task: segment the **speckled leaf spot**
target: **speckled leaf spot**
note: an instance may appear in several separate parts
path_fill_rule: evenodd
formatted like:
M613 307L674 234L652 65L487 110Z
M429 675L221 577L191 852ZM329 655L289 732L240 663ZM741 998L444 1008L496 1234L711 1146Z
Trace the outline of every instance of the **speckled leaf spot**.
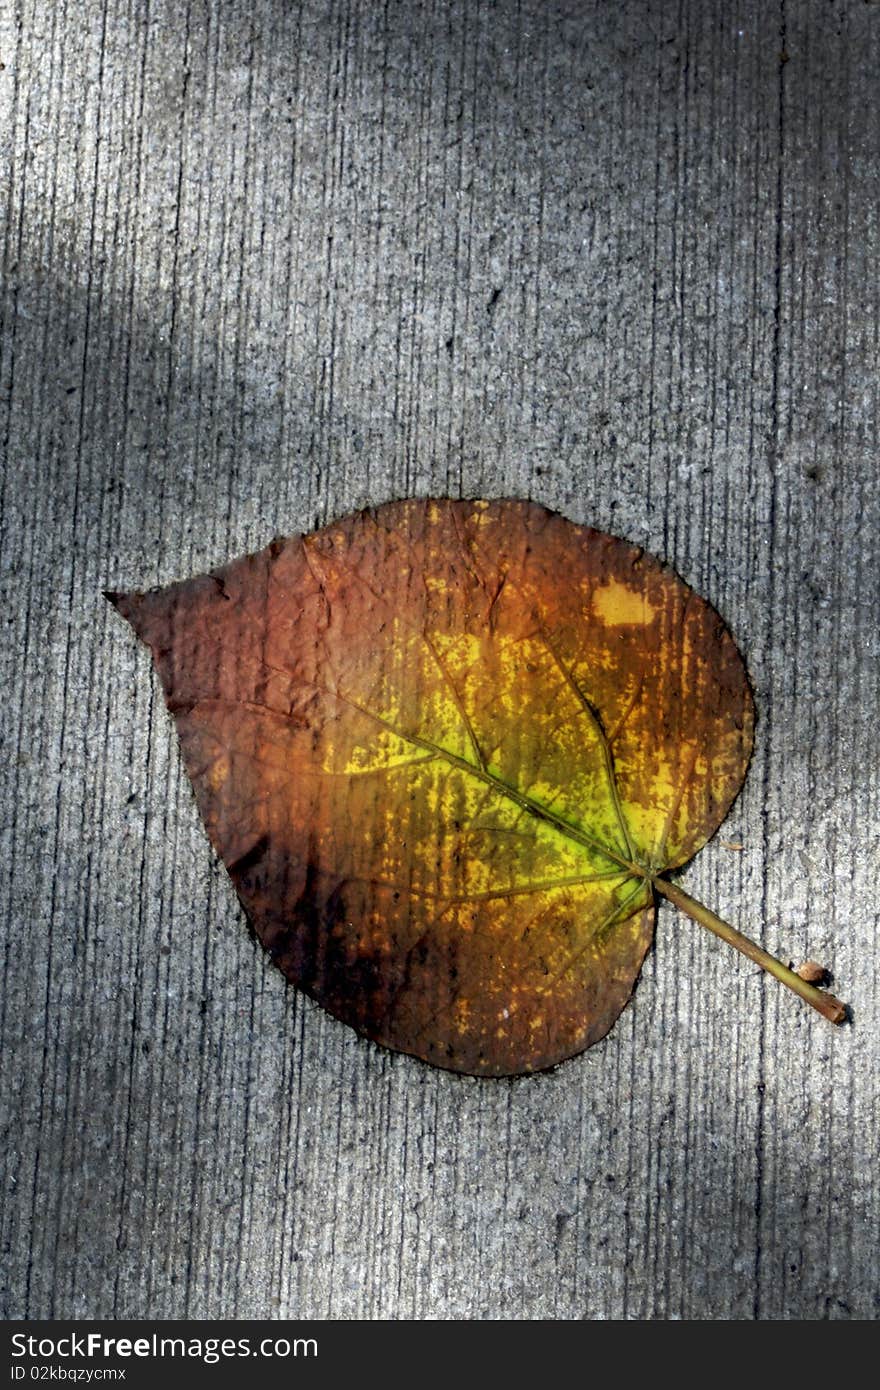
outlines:
M313 534L284 539L217 572L149 593L108 595L153 652L204 823L262 943L285 974L360 1034L440 1066L477 1075L517 1074L546 1068L603 1038L628 1000L652 937L658 892L778 974L787 970L662 877L694 855L718 827L743 781L752 746L753 704L743 660L719 615L671 571L634 546L522 501L456 501L408 500L353 515ZM799 993L818 995L827 1014L829 996L798 979Z

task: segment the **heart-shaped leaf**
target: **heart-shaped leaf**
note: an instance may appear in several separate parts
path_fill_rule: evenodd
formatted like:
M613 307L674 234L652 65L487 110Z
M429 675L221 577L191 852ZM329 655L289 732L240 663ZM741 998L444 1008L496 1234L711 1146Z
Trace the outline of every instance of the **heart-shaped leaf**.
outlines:
M745 775L752 744L753 704L743 660L719 615L667 568L631 544L577 525L530 502L399 502L347 518L321 531L280 541L215 573L147 594L109 595L154 654L204 821L261 941L284 972L339 1017L376 1041L448 1068L487 1076L546 1069L603 1037L626 1003L651 939L658 890L779 975L784 968L661 877L697 852L722 821ZM799 993L830 998L799 979Z

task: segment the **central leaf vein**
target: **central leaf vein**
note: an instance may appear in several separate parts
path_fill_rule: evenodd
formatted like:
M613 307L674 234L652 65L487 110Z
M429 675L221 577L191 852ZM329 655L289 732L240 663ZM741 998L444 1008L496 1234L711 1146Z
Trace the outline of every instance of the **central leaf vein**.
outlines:
M391 721L338 690L326 692L386 729L396 737L433 754L458 770L476 779L536 818L549 824L566 837L599 854L628 872L641 878L647 877L641 866L565 819L528 795L511 786L486 768L478 766L430 739L410 731L401 730Z

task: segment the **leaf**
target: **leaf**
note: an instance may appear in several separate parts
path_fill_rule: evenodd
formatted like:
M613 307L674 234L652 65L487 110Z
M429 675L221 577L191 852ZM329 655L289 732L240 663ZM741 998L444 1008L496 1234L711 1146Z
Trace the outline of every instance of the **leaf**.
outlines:
M753 704L743 660L719 615L667 568L634 546L522 501L411 500L360 513L310 535L291 537L208 575L150 593L108 595L153 651L204 823L262 943L285 974L363 1035L446 1068L484 1076L544 1069L604 1037L630 995L653 933L656 891L665 895L717 932L719 920L659 875L688 861L716 830L742 783L752 747Z

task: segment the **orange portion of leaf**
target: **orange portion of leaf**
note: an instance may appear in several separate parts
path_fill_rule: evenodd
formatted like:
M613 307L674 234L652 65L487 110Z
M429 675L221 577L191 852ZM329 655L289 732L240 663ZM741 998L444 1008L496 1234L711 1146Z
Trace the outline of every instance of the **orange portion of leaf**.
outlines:
M719 615L669 570L638 549L528 502L398 502L350 517L309 536L289 538L210 575L149 593L112 596L153 652L205 824L261 940L284 972L339 1017L378 1042L455 1070L490 1076L533 1071L570 1056L603 1037L628 999L653 933L652 873L685 863L718 827L742 781L751 751L753 704L743 663Z

